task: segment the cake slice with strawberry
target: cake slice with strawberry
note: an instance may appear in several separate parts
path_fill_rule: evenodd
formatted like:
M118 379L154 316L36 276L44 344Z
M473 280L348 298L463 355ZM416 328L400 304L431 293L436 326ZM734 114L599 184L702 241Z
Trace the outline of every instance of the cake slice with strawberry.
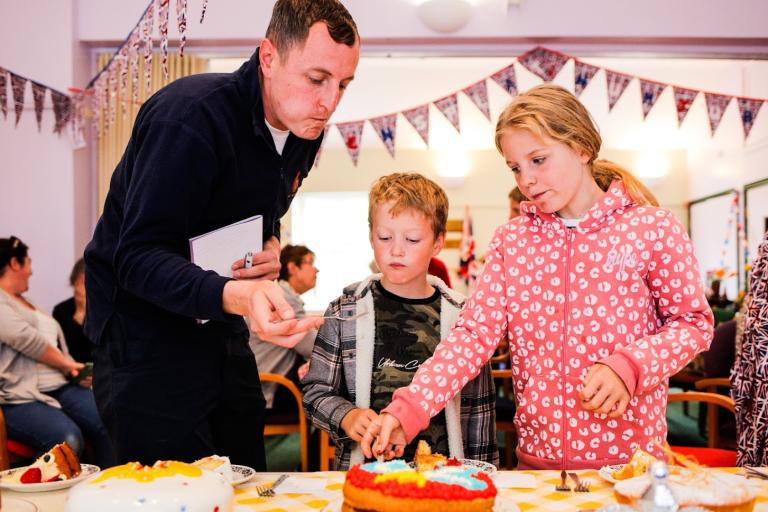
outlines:
M78 458L72 449L65 443L60 443L41 456L31 465L14 473L12 479L19 483L26 484L50 482L66 480L76 477L81 473L81 467Z

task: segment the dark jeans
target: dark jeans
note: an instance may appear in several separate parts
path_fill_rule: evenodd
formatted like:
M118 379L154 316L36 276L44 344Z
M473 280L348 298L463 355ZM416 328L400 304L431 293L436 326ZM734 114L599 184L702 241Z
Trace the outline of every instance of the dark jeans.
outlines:
M248 345L247 333L217 339L139 339L131 334L129 323L114 317L94 354L94 388L97 405L115 446L119 463L138 461L144 464L152 464L157 460L179 460L189 462L211 454L227 455L234 464L248 465L259 471L266 471L263 436L265 406L254 355Z
M94 450L96 464L103 468L112 467L115 463L115 457L106 428L99 416L92 391L76 384L68 384L58 389L46 393L61 404L63 408L59 409L37 401L18 405L6 404L2 406L5 415L8 437L33 447L42 453L59 443L66 442L81 457L84 447L84 437L90 441Z

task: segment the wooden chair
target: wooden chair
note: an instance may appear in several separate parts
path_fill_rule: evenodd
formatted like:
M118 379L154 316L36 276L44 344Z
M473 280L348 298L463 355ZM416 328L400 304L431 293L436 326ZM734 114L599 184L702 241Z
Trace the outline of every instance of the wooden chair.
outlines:
M687 447L675 446L671 447L673 451L693 457L702 464L713 467L732 467L736 465L736 452L719 448L719 442L717 424L717 405L734 413L735 409L733 400L729 397L714 393L695 391L675 393L669 394L668 403L679 402L687 403L694 402L700 402L708 404L707 418L708 426L707 447Z
M505 449L505 457L503 463L505 468L510 470L517 466L517 462L514 449L517 443L517 432L512 418L504 418L500 419L497 412L496 426L497 430L504 433ZM496 380L504 381L501 387L504 400L513 400L513 395L511 391L512 370L508 369L498 370L492 370L492 377Z
M295 384L285 377L280 375L269 373L260 373L259 375L261 382L272 382L285 387L291 392L296 401L298 415L296 420L284 422L283 421L277 422L272 417L272 422L266 422L264 430L264 436L284 435L298 432L300 440L300 450L301 470L306 473L309 467L308 462L308 442L307 425L304 411L302 403L302 396Z
M319 467L320 471L327 471L332 470L335 465L335 447L331 442L330 438L327 432L321 430L320 435L320 462Z
M7 438L6 426L4 414L0 406L0 470L5 470L9 468L12 463L34 458L36 454L36 450L22 443Z

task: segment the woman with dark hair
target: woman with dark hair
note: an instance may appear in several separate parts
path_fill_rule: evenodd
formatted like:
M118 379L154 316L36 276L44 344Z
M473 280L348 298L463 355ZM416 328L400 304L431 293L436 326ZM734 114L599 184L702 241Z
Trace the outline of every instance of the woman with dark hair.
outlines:
M84 280L85 266L84 259L80 258L74 265L69 280L73 290L73 296L55 306L52 315L61 326L71 355L76 361L84 363L93 361L93 345L85 335L83 329L86 307L85 278Z
M29 289L29 279L32 274L32 261L28 254L28 246L14 236L0 239L0 401L5 417L8 436L33 447L41 453L61 442L67 442L78 455L82 455L85 435L92 443L95 453L96 463L102 467L114 465L114 455L107 432L99 416L91 390L66 379L77 376L84 365L71 359L61 328L54 318L41 311L22 295Z

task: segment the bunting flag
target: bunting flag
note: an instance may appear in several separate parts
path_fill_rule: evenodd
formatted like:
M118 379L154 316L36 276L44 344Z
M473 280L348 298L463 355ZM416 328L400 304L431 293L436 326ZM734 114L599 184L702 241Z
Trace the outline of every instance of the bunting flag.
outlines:
M764 101L764 100L745 98L737 98L737 101L745 135L745 139L748 137L754 123L754 121Z
M489 104L486 81L484 79L466 88L462 89L462 91L477 107L485 116L490 122L490 113Z
M458 132L460 132L460 124L458 108L457 94L455 93L434 101L434 104L437 108L451 123Z
M117 83L119 68L118 70L119 60L113 60L113 64L109 66L107 76L108 76L107 83L107 129L115 124L117 105Z
M201 24L203 23L207 8L208 0L203 0L201 12L200 23Z
M676 86L673 86L674 98L678 119L678 125L680 127L686 116L699 91L684 88Z
M64 94L51 90L51 98L53 106L54 117L55 117L54 133L60 134L70 119L71 113L71 101L70 97Z
M163 76L167 79L169 74L168 71L168 31L169 9L170 0L158 0L159 4L158 13L158 24L160 36L160 43L162 58L162 64ZM205 10L205 4L203 8Z
M127 113L127 80L130 63L129 64L128 54L129 50L128 46L124 46L115 58L119 60L119 92L121 108L121 112L124 118Z
M608 96L609 112L611 111L626 89L633 77L622 73L619 73L605 69Z
M359 156L364 121L354 121L352 122L335 124L339 131L355 166L356 166Z
M153 29L154 3L151 3L147 9L141 31L141 36L144 47L145 81L145 90L148 94L151 90L151 63L153 55Z
M18 126L19 122L24 106L24 96L27 79L23 77L10 73L15 115L15 126Z
M38 131L41 131L42 123L42 117L46 90L48 89L43 85L33 81L30 81L31 83L35 116L38 128Z
M639 79L641 94L643 117L644 120L650 111L652 109L659 97L665 89L667 85L662 83L641 79Z
M140 37L139 31L135 31L132 35L131 43L129 46L129 56L132 92L132 101L134 104L138 104L139 90L139 77L140 73L139 68L139 59Z
M8 75L6 70L0 67L0 110L2 112L4 119L7 119L7 77Z
M575 94L578 98L600 68L584 62L574 59L574 88Z
M565 64L571 57L542 47L537 47L519 57L518 61L527 69L542 79L546 82L552 81Z
M491 75L491 79L493 80L508 93L513 96L518 95L517 81L514 67L514 63Z
M429 104L416 107L402 112L403 115L415 129L427 146L429 146L428 136L429 138Z
M368 120L386 147L392 158L395 158L395 140L396 136L397 113L378 117Z
M186 43L186 22L187 0L176 0L176 7L178 30L180 38L179 47L179 51L180 57L184 58L183 57L184 48Z
M705 97L712 135L714 136L727 107L733 97L729 96L705 92Z

